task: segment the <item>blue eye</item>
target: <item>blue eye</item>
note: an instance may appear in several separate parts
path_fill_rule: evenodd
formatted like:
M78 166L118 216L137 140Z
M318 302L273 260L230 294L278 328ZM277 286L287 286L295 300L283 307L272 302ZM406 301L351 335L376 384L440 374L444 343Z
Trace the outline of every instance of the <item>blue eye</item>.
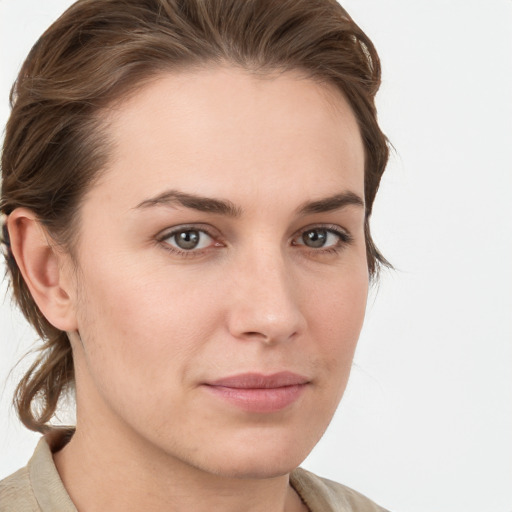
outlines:
M315 227L304 231L294 240L293 245L302 245L312 249L335 249L351 241L351 238L349 234L337 228Z
M173 247L179 250L188 251L203 249L211 245L213 241L212 237L202 230L194 229L180 229L182 230L175 231L167 235L163 240Z
M331 233L324 229L315 229L304 232L302 236L302 240L306 246L314 248L318 248L323 247L329 243L331 238L335 238L334 243L338 242L337 241L336 237Z

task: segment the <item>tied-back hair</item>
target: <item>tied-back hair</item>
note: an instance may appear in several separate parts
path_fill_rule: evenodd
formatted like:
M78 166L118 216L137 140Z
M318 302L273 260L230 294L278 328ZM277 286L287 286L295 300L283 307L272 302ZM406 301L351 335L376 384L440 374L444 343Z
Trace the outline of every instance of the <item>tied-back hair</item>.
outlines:
M379 266L387 263L372 241L369 225L373 202L388 159L388 142L378 125L374 99L380 84L381 70L379 58L372 43L336 0L78 0L44 33L31 50L11 91L11 114L6 129L1 162L2 182L0 210L6 217L19 206L31 209L54 243L73 256L80 226L80 203L109 161L109 140L101 115L115 103L122 100L162 73L226 64L260 74L298 70L307 78L336 86L348 101L357 119L365 150L365 236L369 276L376 277ZM68 336L47 321L33 299L10 250L8 231L3 229L4 253L14 299L43 342L37 358L18 385L14 399L16 410L25 427L44 433L56 409L59 398L74 382L73 358Z

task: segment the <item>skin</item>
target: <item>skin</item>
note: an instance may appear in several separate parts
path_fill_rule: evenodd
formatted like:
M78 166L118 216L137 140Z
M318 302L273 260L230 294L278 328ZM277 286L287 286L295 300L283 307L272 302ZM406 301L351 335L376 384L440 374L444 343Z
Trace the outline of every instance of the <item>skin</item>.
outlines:
M74 269L69 256L48 245L48 238L30 211L18 209L8 218L14 254L40 308L54 325L70 333L76 370L77 430L70 443L53 457L68 492L79 510L303 511L305 507L289 485L288 474L301 463L325 431L344 392L364 315L368 286L363 205L349 204L325 211L304 210L304 205L345 193L364 198L364 150L355 118L342 94L329 85L316 83L293 72L263 77L236 68L224 67L163 75L106 115L109 133L114 142L111 160L100 181L88 192L82 205L77 250L78 269ZM286 370L307 377L307 383L295 402L275 412L249 412L212 394L204 383L250 371L266 375ZM147 200L169 190L230 202L233 212L200 211L175 200L166 204L147 204ZM181 250L169 233L179 226L200 235L199 249ZM328 233L324 247L308 247L306 233L315 236ZM111 489L122 489L122 495L112 495Z

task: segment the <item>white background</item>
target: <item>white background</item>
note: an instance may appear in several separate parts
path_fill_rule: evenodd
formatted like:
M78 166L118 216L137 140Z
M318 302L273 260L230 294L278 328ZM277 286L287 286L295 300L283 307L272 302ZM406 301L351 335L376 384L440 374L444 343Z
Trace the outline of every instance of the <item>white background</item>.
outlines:
M382 125L396 149L386 173L374 211L373 230L377 244L398 270L384 274L378 292L372 295L349 387L331 428L304 465L311 470L354 487L395 512L512 512L512 199L512 0L345 0L345 7L375 42L383 62L384 80L378 103ZM0 307L0 478L26 463L38 436L21 429L9 405L18 370L9 377L9 370L36 338L7 300ZM40 33L72 2L63 0L0 0L0 121L3 126L8 115L7 93L23 58Z

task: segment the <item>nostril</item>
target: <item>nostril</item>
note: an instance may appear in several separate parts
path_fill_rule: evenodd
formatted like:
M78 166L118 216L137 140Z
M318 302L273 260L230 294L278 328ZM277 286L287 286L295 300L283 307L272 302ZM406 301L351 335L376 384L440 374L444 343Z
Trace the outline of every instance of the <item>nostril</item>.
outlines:
M275 333L270 332L267 334L263 332L255 331L246 331L241 334L240 339L259 341L267 345L271 345L292 339L297 335L297 331L292 333L288 334L281 332L273 332Z
M242 337L247 338L256 338L266 341L264 342L269 342L271 337L261 332L255 331L248 331L243 333L242 332Z

